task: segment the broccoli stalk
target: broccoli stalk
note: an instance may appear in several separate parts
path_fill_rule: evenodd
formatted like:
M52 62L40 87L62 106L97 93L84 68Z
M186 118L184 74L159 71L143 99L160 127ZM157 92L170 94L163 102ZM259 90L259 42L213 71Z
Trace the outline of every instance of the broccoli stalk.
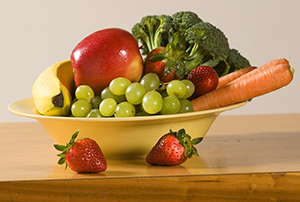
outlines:
M186 50L189 45L185 38L185 34L188 28L192 26L197 23L202 22L198 15L192 12L188 11L181 11L173 14L171 19L172 29L169 31L168 40L169 43L166 46L166 54L160 55L161 59L167 59L167 63L165 67L165 73L167 74L175 69L176 74L179 78L183 78L187 74L189 73L188 69L185 66L185 62L181 59L187 56ZM160 58L155 56L151 59L156 61Z
M142 44L142 54L145 55L149 54L152 50L160 46L165 46L168 42L168 33L172 28L172 17L167 15L150 15L142 18L140 22L135 24L132 29L132 33L136 40Z
M173 25L174 29L179 35L179 39L180 47L184 50L185 54L180 53L185 65L186 71L190 71L196 67L202 65L206 65L211 67L215 67L217 65L223 60L227 66L222 74L226 74L229 70L229 66L226 61L229 53L229 45L227 39L222 31L211 24L200 19L197 14L189 11L181 11L172 15L173 21Z
M189 51L189 55L185 59L186 68L190 71L194 68L200 65L206 65L211 67L215 67L217 65L222 61L226 63L226 68L222 74L227 74L229 70L230 66L227 62L228 55L230 50L228 41L226 37L222 31L210 23L206 22L200 22L195 24L187 30L185 35L186 41L191 45L187 51Z
M223 32L211 24L207 22L201 21L197 23L186 29L185 27L177 28L182 31L178 31L173 34L174 40L167 45L168 60L183 61L178 63L182 65L176 66L176 75L181 78L183 77L196 67L201 65L205 65L209 66L213 68L221 62L225 65L224 71L219 74L224 75L228 73L230 66L227 60L229 53L230 48L229 47L228 41Z

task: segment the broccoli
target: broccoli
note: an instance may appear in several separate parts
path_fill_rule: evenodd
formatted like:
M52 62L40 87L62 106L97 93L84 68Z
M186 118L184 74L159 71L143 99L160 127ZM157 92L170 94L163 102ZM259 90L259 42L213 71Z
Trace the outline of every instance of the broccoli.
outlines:
M185 38L185 34L188 28L189 28L198 23L203 21L198 17L199 16L195 13L190 11L181 11L174 13L172 16L172 24L173 28L171 33L169 35L169 43L173 42L173 48L178 50L176 51L180 52L179 51L180 48L182 52L185 52L188 46L189 47L190 46L187 42ZM185 56L181 53L179 53L183 57ZM188 53L184 53L185 55Z
M229 73L237 70L240 69L251 66L251 65L248 59L241 55L238 50L234 49L230 49L228 60L228 62L230 65Z
M191 27L195 24L196 24L203 21L198 17L199 16L195 13L190 11L179 11L181 12L177 12L172 15L172 21L174 29L181 34L185 34L186 30Z
M226 37L222 31L208 22L200 22L187 29L185 36L186 41L191 45L188 47L187 52L190 54L185 58L186 62L186 67L190 72L194 68L200 65L206 65L211 67L215 67L219 62L224 61L227 65L227 59L229 54L229 50L230 50L228 41ZM224 71L225 75L229 69L229 64Z
M229 52L226 62L224 61L220 61L214 68L220 77L225 75L227 74L243 68L246 67L251 66L249 61L243 56L235 49L230 49Z
M180 71L178 69L178 76L182 76L183 72L185 74L200 65L206 65L211 67L215 67L221 62L226 65L222 74L226 74L229 70L230 66L227 61L227 58L230 50L228 40L222 31L208 22L204 22L203 20L198 17L198 15L190 11L180 11L172 15L173 31L177 34L172 34L175 39L177 36L177 41L173 41L173 50L167 50L172 53L177 52L180 56L175 57L180 58L184 61L185 69Z
M206 65L215 69L220 77L243 67L249 66L249 61L244 57L235 49L230 49L227 37L225 35L220 29L208 22L205 22L199 18L197 14L190 11L181 11L175 13L172 15L151 15L143 17L141 21L133 26L132 31L133 35L142 46L142 55L147 55L154 49L160 46L166 47L166 53L158 53L158 56L153 56L148 60L155 61L166 59L168 60L165 70L166 74L174 69L176 70L176 74L179 78L183 78L194 68L201 65Z
M142 44L142 54L145 55L149 54L152 50L160 46L166 46L169 41L167 40L169 39L168 34L172 28L172 17L168 15L149 15L144 17L143 17L140 22L135 24L132 29L132 33L136 40Z

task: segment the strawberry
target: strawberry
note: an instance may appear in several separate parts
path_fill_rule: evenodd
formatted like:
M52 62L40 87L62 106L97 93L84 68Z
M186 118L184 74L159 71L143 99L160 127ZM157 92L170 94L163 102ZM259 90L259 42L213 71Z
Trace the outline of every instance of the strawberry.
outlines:
M151 73L156 73L159 77L161 82L168 82L175 79L179 79L180 78L176 76L175 71L175 67L170 67L169 70L166 66L171 61L171 58L167 58L169 57L165 47L158 47L154 49L147 55L147 56L145 60L144 67L144 74Z
M187 75L186 79L191 80L195 87L195 91L191 98L192 99L193 99L209 92L216 89L219 81L219 78L217 72L212 68L208 66L199 66L195 68Z
M179 165L185 162L189 158L190 158L194 155L198 156L197 149L193 146L201 142L203 138L196 138L192 140L190 136L186 133L184 129L181 129L177 132L173 132L171 129L169 133L162 136L151 150L146 157L146 162L152 165L163 165L174 166Z
M106 170L107 166L106 160L98 144L93 140L89 138L84 138L76 140L78 135L79 131L76 131L73 135L70 141L66 146L62 145L55 144L54 147L58 150L62 152L57 156L61 157L58 162L59 165L66 163L65 170L69 166L72 170L79 173L90 172L102 172Z

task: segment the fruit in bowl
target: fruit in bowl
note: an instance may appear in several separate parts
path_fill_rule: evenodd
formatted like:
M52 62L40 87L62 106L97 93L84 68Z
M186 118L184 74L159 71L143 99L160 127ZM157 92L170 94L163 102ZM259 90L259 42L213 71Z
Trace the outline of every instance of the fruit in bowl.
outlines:
M74 82L74 78L72 65L70 60L61 61L56 63L50 67L44 70L38 77L34 83L32 89L32 93L35 104L36 109L40 114L47 115L65 115L69 114L70 109L72 100L72 93L75 89Z
M88 85L99 95L102 90L107 87L111 80L117 77L123 77L128 79L131 81L139 81L143 72L143 61L139 51L138 43L132 35L128 31L117 28L109 28L97 31L89 35L79 42L73 50L70 57L74 71L74 77L76 86L83 85L83 84Z
M195 112L183 113L173 115L140 116L121 118L95 118L60 116L45 116L36 112L34 103L32 98L27 98L13 102L7 107L11 112L17 115L34 119L38 121L56 144L64 144L69 141L70 135L79 129L80 131L78 138L89 137L97 142L102 150L105 157L108 158L122 158L145 157L161 136L171 129L175 131L184 128L188 134L194 138L199 137L204 137L215 120L222 112L235 109L246 104L248 102L243 102L220 108Z
M285 59L278 59L270 62L237 78L226 85L197 98L191 101L194 107L194 112L163 115L139 116L122 118L118 117L98 118L74 117L68 116L48 116L42 115L36 112L36 107L32 98L28 98L11 103L8 108L11 112L18 115L36 119L45 129L54 141L59 144L63 144L69 140L69 136L79 129L81 132L79 137L88 137L95 140L99 145L107 158L134 157L144 157L150 150L160 137L163 134L170 129L175 131L184 128L193 138L200 137L204 137L216 118L224 111L231 110L245 105L248 101L243 101L275 90L287 85L292 81L293 69ZM235 86L244 83L247 90L250 84L244 81L243 77L250 78L254 78L258 75L257 71L269 72L273 69L277 70L270 77L275 78L285 75L282 80L278 80L274 83L264 79L259 79L259 84L249 93L244 93L236 95ZM223 99L217 95L220 91L224 93L230 93L235 96ZM212 103L203 101L202 99L212 101Z
M68 116L47 116L37 113L35 104L33 98L28 98L11 103L8 108L11 112L18 115L36 119L45 129L54 141L59 144L63 144L68 141L70 135L79 129L81 132L79 137L88 137L95 140L99 145L107 158L134 157L144 157L150 150L160 137L163 134L170 129L175 131L184 128L193 138L200 137L204 137L214 121L222 112L240 107L246 104L248 99L256 97L278 89L289 84L293 78L293 69L285 59L279 59L270 62L241 76L226 85L190 101L194 107L194 112L163 115L139 116L122 118L118 117L98 118L74 117ZM241 93L250 91L247 90L241 91L235 91L235 86L239 86L243 83L245 89L249 89L251 82L247 81L250 78L254 78L261 73L257 71L268 72L274 72L269 75L273 78L284 78L274 83L269 80L261 79L257 80L258 84L250 93ZM223 99L217 95L223 93L229 93L234 96ZM231 79L233 75L229 75Z
M131 34L123 29L111 28L98 31L84 38L72 51L70 60L61 61L43 71L35 83L32 89L33 98L23 99L9 105L9 111L19 115L34 118L41 123L48 133L56 143L62 144L68 141L69 135L80 129L80 137L88 137L97 141L106 157L140 157L146 155L161 135L170 129L175 130L183 128L194 138L198 137L203 138L216 118L221 112L243 106L250 99L273 91L288 85L293 79L294 70L286 59L280 59L272 61L258 68L248 68L251 63L236 50L229 48L229 44L223 32L208 22L204 22L195 14L191 12L178 12L171 16L147 16L134 26ZM142 55L153 54L143 62L151 63L150 67L143 64ZM204 68L208 71L197 71ZM161 78L167 76L167 81Z

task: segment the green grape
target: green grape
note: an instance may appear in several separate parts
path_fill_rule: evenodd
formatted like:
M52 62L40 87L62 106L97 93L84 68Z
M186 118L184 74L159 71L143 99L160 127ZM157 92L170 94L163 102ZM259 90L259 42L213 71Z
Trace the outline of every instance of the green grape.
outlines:
M147 116L150 115L146 112L144 110L142 106L142 104L138 104L140 105L135 105L136 113L135 117L136 116Z
M93 89L87 85L80 85L76 88L75 93L75 97L79 100L85 100L89 102L91 102L95 95Z
M179 99L180 103L180 109L178 113L180 113L193 112L194 110L192 103L188 100L186 99Z
M191 83L193 82L187 79L184 79L180 81L185 84L186 88L186 93L183 98L188 98L192 96L195 90L195 87L193 83Z
M136 83L136 82L129 85L126 90L125 96L127 101L132 104L135 105L141 104L142 102L142 100L146 92L146 90L144 86L139 83Z
M166 97L169 96L166 90L161 91L160 93L163 99L164 98Z
M88 101L84 100L77 100L79 101L75 101L72 105L71 108L71 112L74 117L86 117L91 110L92 110L92 106Z
M126 89L131 83L132 82L128 79L121 77L117 78L116 78L111 81L109 85L109 88L112 93L116 95L124 95L126 91Z
M88 115L87 114L87 118L98 118L102 117L101 113L100 113L99 109L92 109Z
M107 98L103 100L102 101L99 106L100 113L104 116L107 117L109 117L113 115L117 105L117 102L112 98Z
M173 96L179 98L183 98L185 96L186 92L186 88L185 84L180 81L181 80L172 80L167 86L166 90L168 94L168 95Z
M136 111L134 106L128 102L124 101L124 102L119 103L116 107L114 115L116 117L131 117L135 116Z
M102 101L101 96L96 96L92 99L92 103L90 104L92 104L92 108L95 109L99 109L99 106L101 102Z
M79 100L75 97L72 101L71 104L71 105L75 102Z
M156 90L158 89L160 84L160 80L157 74L153 73L146 73L148 74L144 75L140 81L140 82L145 88L147 92L149 91Z
M106 88L102 90L101 95L101 99L103 100L107 98L113 98L117 103L121 103L121 102L125 101L126 97L125 99L125 95L119 95L119 96L112 93L109 89L109 87L106 87Z
M154 114L158 113L161 109L163 104L163 99L160 93L156 91L148 91L144 96L142 102L142 106L143 110L149 114Z
M168 96L163 99L163 104L162 108L160 112L162 115L171 114L177 114L179 112L180 108L180 103L179 99L173 96Z

